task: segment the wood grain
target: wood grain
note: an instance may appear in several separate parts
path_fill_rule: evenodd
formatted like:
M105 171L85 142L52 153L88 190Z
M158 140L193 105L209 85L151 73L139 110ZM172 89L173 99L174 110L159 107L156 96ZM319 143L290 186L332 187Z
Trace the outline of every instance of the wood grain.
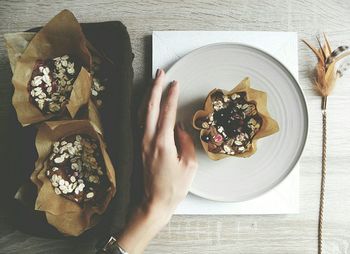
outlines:
M130 36L135 57L134 64L136 92L148 84L151 76L151 52L150 37L152 30L234 30L297 31L300 37L315 43L314 36L319 32L326 32L333 46L350 43L350 1L310 0L278 1L257 0L249 1L242 0L230 1L195 0L191 1L151 0L136 1L132 0L64 1L40 1L18 0L6 1L2 0L0 6L0 34L23 30L36 26L42 25L62 9L67 8L74 12L80 22L94 22L110 20L120 20L127 26ZM316 253L317 243L317 222L320 176L321 134L321 123L320 100L311 88L310 77L315 60L311 52L300 41L299 46L299 80L308 100L310 115L310 134L301 163L301 188L300 193L301 211L299 215L273 216L174 216L172 220L152 242L145 253L266 253L270 254L285 253ZM329 98L328 113L329 132L328 161L328 177L326 185L325 221L324 228L325 236L324 253L350 253L350 134L349 130L350 120L348 111L350 104L350 75L346 74L338 83L333 95ZM44 241L18 232L8 226L1 220L0 253L89 253L81 251L90 249L87 243L78 243L82 246L80 252L76 250L77 243L63 243L59 241ZM9 68L2 36L0 36L0 71ZM0 93L10 90L9 77L0 76ZM1 101L0 112L7 113L9 101Z

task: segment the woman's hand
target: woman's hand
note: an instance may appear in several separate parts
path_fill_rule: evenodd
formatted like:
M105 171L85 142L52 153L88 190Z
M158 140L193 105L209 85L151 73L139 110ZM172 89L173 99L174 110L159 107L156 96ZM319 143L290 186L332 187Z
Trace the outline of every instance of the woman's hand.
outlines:
M190 136L183 130L181 123L175 126L178 96L179 96L179 86L178 82L174 81L169 85L166 97L161 106L162 89L164 82L165 74L163 70L158 70L155 78L147 108L147 115L145 125L145 130L142 145L142 155L144 171L145 187L145 201L137 210L122 234L118 240L118 244L131 254L141 253L147 245L150 240L166 225L178 204L184 199L188 192L197 168L194 145Z
M147 116L145 126L145 130L142 147L142 156L144 169L146 204L153 209L160 209L161 213L170 217L180 201L184 199L188 192L197 167L194 145L192 139L183 129L181 124L177 124L174 130L179 92L179 85L177 81L173 81L169 86L167 95L161 107L160 106L165 74L163 70L158 70L156 79L155 79L147 109Z

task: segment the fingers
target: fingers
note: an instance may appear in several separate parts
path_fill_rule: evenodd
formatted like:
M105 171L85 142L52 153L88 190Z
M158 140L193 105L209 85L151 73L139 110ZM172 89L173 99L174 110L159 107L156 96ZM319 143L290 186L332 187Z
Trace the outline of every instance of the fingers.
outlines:
M156 75L150 95L150 97L149 101L147 105L147 113L145 125L144 142L148 144L151 142L154 137L156 132L160 109L160 105L162 93L162 88L164 81L165 74L163 70L162 69L158 69Z
M176 119L176 115L179 93L179 86L177 81L173 81L170 86L165 100L161 108L161 111L159 117L158 123L159 131L159 135L163 136L164 134L167 138L171 139L171 137L173 137L174 128Z
M191 137L183 128L180 124L177 124L176 129L176 133L179 157L181 162L185 164L187 168L189 168L195 170L197 169L197 162L196 158L195 147L193 141Z

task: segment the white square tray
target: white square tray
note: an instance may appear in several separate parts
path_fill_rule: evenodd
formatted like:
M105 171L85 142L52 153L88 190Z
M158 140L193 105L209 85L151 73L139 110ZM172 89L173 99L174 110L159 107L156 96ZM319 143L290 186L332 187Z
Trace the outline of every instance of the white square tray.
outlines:
M293 32L263 32L247 31L243 32L237 31L154 31L152 47L153 51L152 68L154 74L157 68L162 68L166 70L180 58L191 51L202 46L213 43L224 42L234 42L248 44L262 49L276 58L284 64L298 80L298 67L297 34ZM218 202L207 200L191 194L181 203L176 211L176 214L291 214L299 212L299 163L284 181L268 192L254 199L242 202L230 203Z

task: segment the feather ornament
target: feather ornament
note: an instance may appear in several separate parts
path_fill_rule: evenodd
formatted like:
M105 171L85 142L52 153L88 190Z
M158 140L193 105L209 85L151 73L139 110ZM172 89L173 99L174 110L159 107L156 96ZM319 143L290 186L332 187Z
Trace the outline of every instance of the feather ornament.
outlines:
M348 46L340 46L333 50L331 48L328 39L324 34L324 43L323 47L319 37L317 37L319 48L313 46L304 40L303 41L313 52L316 55L318 62L315 69L315 74L314 85L319 94L324 98L330 95L335 85L337 79L343 75L345 71L349 69L350 63L340 64L339 63L346 58L350 56L350 51Z
M326 181L325 183L327 169L326 165L327 145L327 112L326 108L327 104L327 99L334 88L337 79L343 76L343 75L350 67L350 60L349 62L350 51L348 46L340 46L333 50L332 50L329 42L326 36L324 34L324 42L323 47L319 35L317 38L318 48L314 47L304 40L303 41L313 52L317 58L318 61L315 68L314 87L317 92L322 96L322 102L321 106L322 114L322 147L321 180L320 195L318 229L318 254L322 254L323 250L323 216L325 193L325 189Z

